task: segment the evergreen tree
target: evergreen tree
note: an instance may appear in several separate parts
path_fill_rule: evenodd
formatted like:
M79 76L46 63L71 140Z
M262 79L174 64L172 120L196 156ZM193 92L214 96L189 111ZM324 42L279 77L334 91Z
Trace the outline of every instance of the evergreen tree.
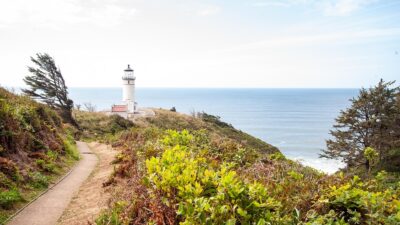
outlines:
M65 81L59 68L55 64L54 59L46 53L42 54L38 53L35 58L31 56L31 61L34 63L35 67L28 66L28 70L32 75L27 75L24 79L25 82L30 88L21 90L26 94L31 97L47 104L51 107L58 110L65 122L69 122L75 126L77 126L76 121L72 118L73 101L68 98L68 89L65 83Z
M390 150L400 147L398 139L399 135L398 125L399 119L399 87L391 88L394 82L384 82L382 79L376 86L368 89L361 89L357 98L351 99L352 104L350 108L340 112L333 130L329 131L333 138L327 141L327 150L323 150L321 157L335 159L339 159L346 163L349 168L363 164L369 169L369 161L364 158L364 150L370 147L376 149L379 155L379 161L383 162L386 160Z

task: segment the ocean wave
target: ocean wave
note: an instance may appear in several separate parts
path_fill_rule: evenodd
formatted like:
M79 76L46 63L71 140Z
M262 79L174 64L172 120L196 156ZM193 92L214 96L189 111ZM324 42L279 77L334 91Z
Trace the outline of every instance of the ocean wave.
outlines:
M345 165L343 162L336 160L317 158L310 158L298 157L291 158L291 159L299 162L303 165L311 167L328 174L332 174L336 172L340 169L345 167Z

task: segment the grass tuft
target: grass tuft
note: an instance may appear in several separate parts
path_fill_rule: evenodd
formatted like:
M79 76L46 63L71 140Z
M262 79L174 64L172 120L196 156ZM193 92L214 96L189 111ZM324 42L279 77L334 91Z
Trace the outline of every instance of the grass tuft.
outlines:
M69 134L66 139L64 141L64 146L66 154L70 157L75 160L79 160L80 159L80 155L75 142L71 136Z
M23 199L20 193L17 189L13 189L0 192L0 207L4 209L10 209L14 203L23 200Z

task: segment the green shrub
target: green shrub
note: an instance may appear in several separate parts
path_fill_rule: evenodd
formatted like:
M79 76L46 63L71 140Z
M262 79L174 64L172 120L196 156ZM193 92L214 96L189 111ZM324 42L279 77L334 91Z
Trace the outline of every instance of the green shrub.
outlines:
M163 144L167 146L175 146L177 145L186 146L190 145L191 142L194 138L195 137L186 130L181 131L183 132L178 132L174 130L167 130L164 138L162 141Z
M340 217L335 211L331 210L329 213L322 215L317 214L315 211L311 211L313 212L308 215L308 222L304 223L307 225L348 225L350 224L346 222L345 219Z
M280 152L274 152L276 153L269 154L268 157L270 160L284 160L287 158Z
M221 118L221 117L208 114L204 112L200 113L198 113L198 115L203 121L215 124L218 126L223 127L233 128L233 126L232 125L222 121Z
M30 181L30 186L32 186L34 188L39 189L43 188L47 188L49 184L49 178L45 175L39 172L35 172L30 174L29 173Z
M260 183L253 183L249 184L242 181L236 174L236 172L229 169L230 165L223 165L217 170L210 168L206 163L206 159L198 156L186 146L193 138L187 131L177 132L169 131L167 136L162 140L167 146L161 157L153 157L146 161L147 173L147 179L151 187L155 193L161 193L164 199L163 202L168 205L178 204L177 214L182 218L181 224L254 224L252 223L263 224L281 222L283 219L279 215L280 203L269 196L267 191ZM173 147L168 147L172 144L178 144Z
M4 209L9 209L17 202L22 200L22 198L18 190L16 189L10 189L12 190L8 190L2 191L0 193L0 207L2 207Z
M50 150L48 150L43 158L37 159L35 161L36 165L41 169L44 171L52 173L59 173L61 165L58 163L59 155L57 152Z
M299 180L303 179L304 175L296 172L292 170L293 171L290 171L287 173L291 178L295 180Z
M112 134L116 134L116 133L130 128L134 125L132 121L126 119L118 115L113 115L109 117L110 120L108 126Z
M0 188L4 188L8 189L13 188L16 186L16 183L5 175L3 172L0 172Z
M75 160L79 160L80 159L80 155L75 143L75 142L72 137L68 135L66 139L63 142L65 151L67 155L71 157L71 158Z
M102 212L98 218L95 221L97 225L105 225L103 224L112 225L121 225L123 224L119 217L119 215L123 210L126 206L128 204L124 201L117 201L112 208L111 212Z
M379 161L379 154L375 149L371 147L366 147L368 148L364 149L364 153L363 154L367 162L367 166L368 174L371 172L371 168Z
M58 153L54 151L48 150L46 153L46 155L48 158L50 162L54 162L56 161L58 157Z
M329 207L332 212L328 214L335 214L336 222L343 220L352 224L400 224L400 201L398 196L400 195L400 185L395 189L387 189L384 191L371 191L376 188L376 179L366 183L361 182L359 178L355 176L352 181L345 184L339 187L333 186L328 193L318 201Z
M56 168L56 165L52 162L47 161L43 159L38 159L35 161L37 166L43 170L47 172L55 172Z
M122 117L118 115L107 116L103 113L88 112L80 111L74 111L75 117L80 126L82 130L78 134L83 138L89 140L108 141L108 139L113 137L120 132L122 132L134 127L133 122Z
M0 211L0 224L2 224L8 219L9 215L5 212Z

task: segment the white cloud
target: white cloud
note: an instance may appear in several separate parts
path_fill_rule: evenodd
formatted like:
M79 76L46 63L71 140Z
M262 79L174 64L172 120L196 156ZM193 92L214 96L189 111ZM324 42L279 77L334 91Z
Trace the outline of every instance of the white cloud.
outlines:
M331 16L342 16L347 15L358 10L364 6L368 5L372 3L376 2L376 0L340 0L336 1L329 1L322 3L323 9L325 14Z
M317 2L321 2L317 0L260 0L251 4L256 7L288 7L300 5L309 4L314 4ZM326 0L322 0L320 1L324 1Z
M253 6L258 7L270 7L268 6L275 7L288 7L292 5L290 2L276 1L269 1L265 2L257 2L252 4Z
M220 11L220 7L213 5L209 6L208 6L198 11L197 12L198 15L203 16L215 15L216 14Z
M91 10L88 17L86 17L87 22L95 23L96 24L100 26L113 26L118 24L122 22L123 20L132 16L136 13L136 9L128 9L115 5L106 5L100 10Z
M7 27L12 26L17 23L22 23L40 27L60 28L64 25L80 23L85 23L103 26L112 26L121 22L135 13L135 9L126 8L121 6L114 0L106 0L87 3L79 0L38 0L32 1L15 0L11 1L0 1L0 27Z
M341 16L348 15L356 11L361 9L363 7L371 4L379 0L267 0L265 1L259 1L252 4L253 6L258 7L290 7L302 5L309 5L321 11L324 15L331 16Z
M274 48L310 45L315 45L323 43L328 43L332 44L338 42L352 42L356 41L359 42L370 39L377 40L377 38L396 37L400 37L400 28L387 28L383 29L371 29L356 31L347 31L331 33L325 33L299 36L297 35L282 37L271 38L263 41L255 42L239 46L227 51L247 50L263 48Z

